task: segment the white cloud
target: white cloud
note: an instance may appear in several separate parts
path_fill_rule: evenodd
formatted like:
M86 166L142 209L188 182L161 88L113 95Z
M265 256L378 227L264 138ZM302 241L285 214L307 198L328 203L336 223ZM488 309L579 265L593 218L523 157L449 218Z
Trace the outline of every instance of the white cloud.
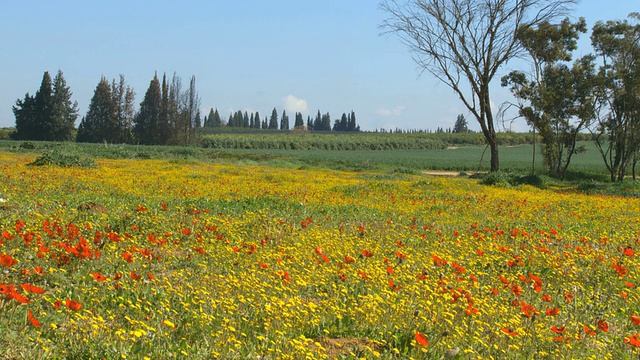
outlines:
M402 115L406 107L402 106L398 106L393 109L383 108L376 110L376 114L381 117L396 117Z
M297 98L293 95L289 95L285 97L284 96L283 101L285 110L291 114L298 112L303 113L308 113L308 105L306 100Z

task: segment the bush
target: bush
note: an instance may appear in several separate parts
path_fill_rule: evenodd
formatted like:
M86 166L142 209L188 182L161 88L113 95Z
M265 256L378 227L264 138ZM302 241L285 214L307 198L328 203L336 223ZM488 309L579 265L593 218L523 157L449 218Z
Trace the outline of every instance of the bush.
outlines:
M510 187L514 181L515 178L513 174L497 171L499 172L491 172L485 175L479 182L480 184L484 185L506 187Z
M36 158L33 162L28 164L32 166L49 166L70 167L74 166L81 167L96 167L96 165L92 159L86 158L82 158L78 155L74 154L68 154L64 153L57 149L51 150L45 150L40 157Z

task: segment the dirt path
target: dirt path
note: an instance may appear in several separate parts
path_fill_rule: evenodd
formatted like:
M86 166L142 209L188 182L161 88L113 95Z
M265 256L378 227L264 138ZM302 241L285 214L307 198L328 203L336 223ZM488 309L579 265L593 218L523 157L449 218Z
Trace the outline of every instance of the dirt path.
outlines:
M453 177L460 176L462 172L456 171L444 171L430 170L426 170L421 172L422 174L436 176L451 176ZM473 171L463 172L470 175L475 174L483 174L487 172L483 171L479 171L481 172Z

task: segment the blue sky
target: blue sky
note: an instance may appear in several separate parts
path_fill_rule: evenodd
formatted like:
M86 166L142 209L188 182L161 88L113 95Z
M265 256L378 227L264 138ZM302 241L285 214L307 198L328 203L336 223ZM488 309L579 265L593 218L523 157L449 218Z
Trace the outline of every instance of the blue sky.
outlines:
M275 107L292 115L297 111L314 116L318 110L335 118L344 112L355 111L358 123L364 130L401 128L406 129L430 129L452 127L458 114L468 114L450 89L417 68L407 49L396 37L380 36L379 25L385 17L376 0L301 0L119 1L21 1L3 1L0 19L0 127L14 126L15 120L11 108L27 91L34 95L46 70L54 75L60 68L79 105L80 119L85 114L96 86L102 76L112 79L122 74L136 93L136 104L140 103L154 73L180 76L185 84L194 74L204 116L215 106L225 118L232 111L259 111L264 118ZM573 16L585 16L590 27L598 20L623 19L632 11L640 11L637 0L582 0ZM492 101L497 104L511 98L504 89L496 88ZM587 34L579 52L591 53ZM515 130L527 129L520 120L510 126ZM474 120L469 118L470 128L479 129Z

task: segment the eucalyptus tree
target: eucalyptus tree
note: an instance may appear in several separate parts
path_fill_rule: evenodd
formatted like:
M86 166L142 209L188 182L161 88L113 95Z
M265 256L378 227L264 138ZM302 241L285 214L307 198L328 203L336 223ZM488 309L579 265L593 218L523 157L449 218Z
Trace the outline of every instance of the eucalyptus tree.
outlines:
M517 100L516 104L520 114L540 135L543 148L543 161L551 177L563 178L573 155L582 149L576 146L577 135L582 131L586 130L595 116L595 110L598 103L594 58L590 54L577 60L571 65L572 53L576 48L580 34L586 32L586 24L583 18L574 23L566 19L557 24L541 23L536 27L525 27L519 34L520 41L529 54L533 67L533 73L527 73L517 70L502 78L502 86L508 86Z
M602 108L598 117L598 125L596 129L596 144L610 174L611 181L622 181L628 171L628 167L632 165L632 173L635 180L635 166L637 162L640 146L640 13L631 13L628 19L632 20L599 22L594 26L591 38L596 54L601 60L603 65L600 69L600 74L602 81Z

